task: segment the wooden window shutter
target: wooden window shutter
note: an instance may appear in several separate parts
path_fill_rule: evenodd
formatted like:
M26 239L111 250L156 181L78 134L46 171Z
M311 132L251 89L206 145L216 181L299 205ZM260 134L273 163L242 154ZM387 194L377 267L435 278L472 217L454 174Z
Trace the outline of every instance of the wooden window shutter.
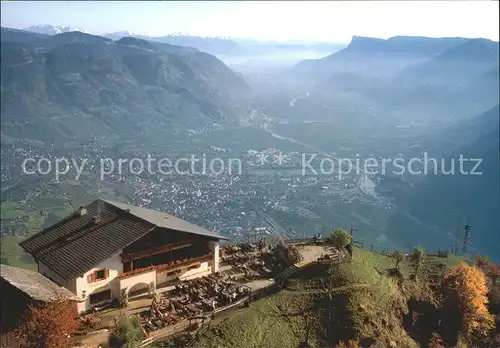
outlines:
M88 283L92 283L93 281L93 277L94 273L90 274L87 276L87 281Z
M106 280L109 276L109 269L106 269L105 272L105 278Z

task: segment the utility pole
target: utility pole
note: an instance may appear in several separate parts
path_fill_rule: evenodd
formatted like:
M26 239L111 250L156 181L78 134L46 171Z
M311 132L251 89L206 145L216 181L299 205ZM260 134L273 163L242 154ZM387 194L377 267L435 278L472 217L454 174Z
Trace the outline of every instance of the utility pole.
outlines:
M358 232L358 230L354 228L351 228L350 231L351 238L353 235L353 233L354 231Z
M463 245L463 254L467 253L466 252L467 247L470 240L471 225L466 224L465 227L465 233Z
M454 250L454 254L456 255L458 254L458 250L459 236L459 229L457 226L456 231L456 237Z

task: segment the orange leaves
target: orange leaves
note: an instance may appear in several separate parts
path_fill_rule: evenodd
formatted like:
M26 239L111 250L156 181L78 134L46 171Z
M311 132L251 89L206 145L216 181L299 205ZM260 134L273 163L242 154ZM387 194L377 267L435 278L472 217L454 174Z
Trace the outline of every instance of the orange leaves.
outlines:
M462 331L470 340L475 336L487 336L492 328L494 323L493 317L488 311L488 300L487 295L488 289L485 275L480 269L464 264L462 264L453 268L445 275L443 285L443 290L447 306L453 306L457 308L447 308L452 312L458 309L458 313L460 317Z
M55 301L41 306L29 306L25 316L25 323L18 329L18 333L26 342L22 348L65 348L70 347L71 335L76 331L78 324L76 318L75 308L71 302L63 299L56 299Z
M428 344L428 348L443 348L445 347L444 342L441 336L438 334L434 332L431 337Z

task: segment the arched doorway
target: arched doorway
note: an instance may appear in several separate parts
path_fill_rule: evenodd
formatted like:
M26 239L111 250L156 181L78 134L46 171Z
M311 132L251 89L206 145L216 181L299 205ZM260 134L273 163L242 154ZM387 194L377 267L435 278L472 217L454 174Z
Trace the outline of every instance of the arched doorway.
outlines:
M128 298L137 297L147 296L149 294L150 290L150 285L146 283L141 282L135 284L131 287L130 288L128 292Z

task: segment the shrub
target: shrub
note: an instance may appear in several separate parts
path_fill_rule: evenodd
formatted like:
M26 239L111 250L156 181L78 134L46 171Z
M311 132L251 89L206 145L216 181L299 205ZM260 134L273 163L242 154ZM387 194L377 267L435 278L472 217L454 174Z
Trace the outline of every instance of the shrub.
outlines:
M344 230L340 228L336 230L332 233L331 233L329 238L332 245L339 249L343 248L349 244L350 244L352 239L350 235Z
M439 334L434 332L431 336L431 337L428 344L428 348L443 348L445 347L444 342L442 338Z
M443 284L443 293L444 297L443 308L447 314L445 319L452 322L451 327L453 331L460 331L463 335L465 340L474 345L484 343L485 339L490 336L494 327L494 318L488 311L488 300L487 295L488 289L484 273L476 267L462 264L450 270L445 276Z
M117 322L115 326L110 333L108 339L108 343L111 348L128 348L133 347L134 344L143 340L144 338L143 332L137 317L128 317L122 316Z
M399 251L394 251L391 255L391 256L395 261L395 268L398 269L400 264L404 259L405 256L403 252L398 250Z
M358 340L350 339L351 340L343 341L339 342L335 347L336 348L360 348L360 344Z
M419 273L419 272L423 265L425 261L425 250L421 247L417 247L410 253L409 257L411 263L414 268L414 275L415 279L416 279Z

